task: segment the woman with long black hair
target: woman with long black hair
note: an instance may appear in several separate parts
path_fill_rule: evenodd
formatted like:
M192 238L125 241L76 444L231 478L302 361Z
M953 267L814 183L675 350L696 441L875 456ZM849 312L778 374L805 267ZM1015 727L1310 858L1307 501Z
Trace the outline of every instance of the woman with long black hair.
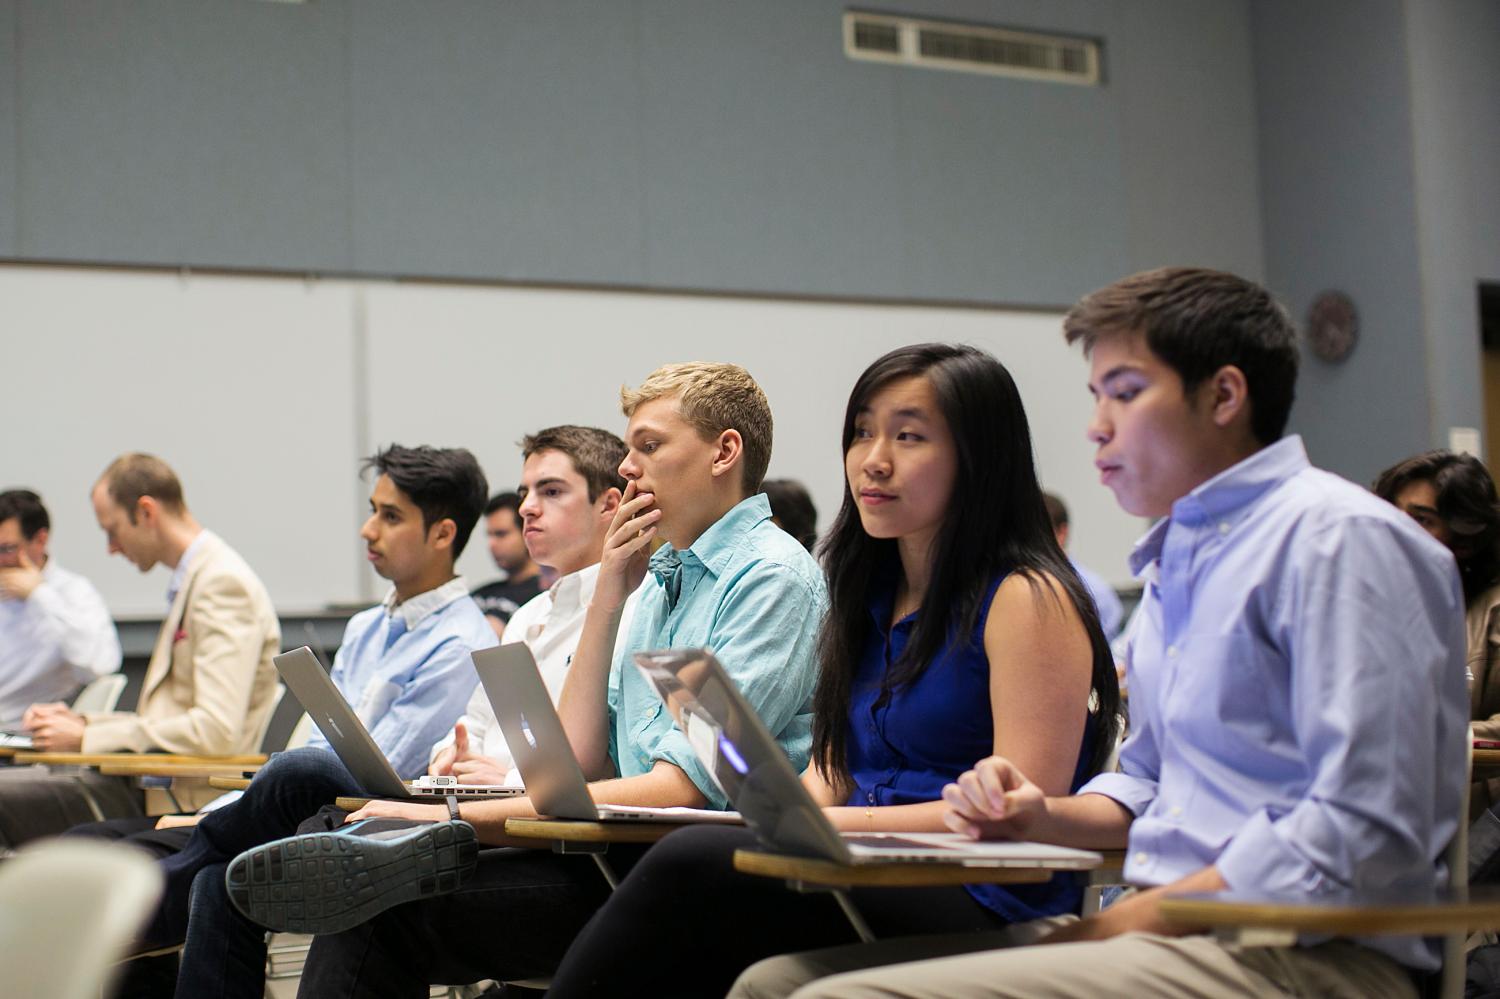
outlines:
M1066 794L1096 772L1111 751L1117 727L1118 692L1113 662L1089 596L1054 539L1036 476L1029 430L1017 387L997 359L973 347L927 344L896 349L875 362L858 379L848 401L842 439L848 490L822 551L831 602L820 640L820 677L814 700L812 763L802 780L835 826L848 831L943 831L941 789L977 760L996 753L1014 760L1050 794ZM735 873L731 853L755 842L746 830L701 826L674 832L650 850L576 939L553 980L549 996L654 994L722 996L740 970L766 955L854 941L854 933L830 897L789 893L779 882ZM1037 885L855 890L854 902L879 936L992 931L1077 910L1079 889L1066 874Z

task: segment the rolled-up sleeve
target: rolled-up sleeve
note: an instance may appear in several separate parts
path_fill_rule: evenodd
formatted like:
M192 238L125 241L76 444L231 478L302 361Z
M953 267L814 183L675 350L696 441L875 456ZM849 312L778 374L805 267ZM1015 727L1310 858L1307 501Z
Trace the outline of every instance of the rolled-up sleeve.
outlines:
M808 763L811 741L811 698L816 682L816 638L826 606L826 595L794 569L774 563L753 564L726 588L706 643L800 772ZM651 760L664 760L682 769L714 808L728 808L728 799L695 754L686 736L672 723L669 713L661 710L644 729L638 742L639 751Z

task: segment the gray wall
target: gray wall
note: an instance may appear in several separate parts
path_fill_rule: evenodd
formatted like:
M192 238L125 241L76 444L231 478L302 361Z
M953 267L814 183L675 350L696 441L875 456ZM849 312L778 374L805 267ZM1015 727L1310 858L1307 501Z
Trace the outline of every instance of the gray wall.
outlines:
M1318 291L1338 287L1352 294L1361 311L1361 341L1351 359L1335 367L1306 356L1292 425L1305 435L1315 461L1364 483L1406 454L1447 443L1450 426L1483 427L1476 283L1500 275L1500 19L1500 6L1483 0L1259 0L1252 6L1267 280L1300 318Z
M1444 441L1449 425L1481 425L1474 282L1500 278L1500 7L1488 0L870 0L864 7L1086 34L1103 39L1106 85L1088 89L852 62L840 52L839 3L828 0L432 0L321 0L303 5L224 0L0 0L0 258L749 292L1059 306L1128 271L1170 262L1215 265L1267 280L1299 317L1323 287L1349 290L1362 308L1364 338L1352 360L1335 368L1307 359L1294 421L1319 461L1360 481L1399 456Z
M841 54L840 4L826 0L443 2L325 0L297 6L234 0L0 0L0 103L0 193L15 190L0 221L0 256L32 260L176 265L1062 305L1129 270L1169 260L1214 264L1259 276L1261 256L1248 13L1244 0L899 3L895 9L1102 36L1109 86L1086 88L852 62Z
M1411 106L1404 39L1404 6L1401 0L1345 0L1311 3L1296 0L1261 0L1253 8L1267 280L1300 320L1318 292L1332 287L1348 292L1360 308L1361 341L1344 363L1331 367L1305 352L1292 425L1304 435L1314 461L1363 481L1399 457L1428 447L1430 436L1416 224Z
M1407 3L1408 35L1411 54L1417 194L1420 217L1418 235L1423 291L1424 322L1429 352L1428 388L1432 403L1434 438L1440 441L1445 427L1475 419L1483 410L1477 281L1500 280L1500 5L1490 0L1443 0L1437 3Z

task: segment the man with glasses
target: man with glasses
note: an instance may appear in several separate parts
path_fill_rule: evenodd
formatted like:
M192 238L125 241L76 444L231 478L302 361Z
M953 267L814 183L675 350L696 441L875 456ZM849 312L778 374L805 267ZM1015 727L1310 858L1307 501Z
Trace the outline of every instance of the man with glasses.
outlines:
M50 517L38 494L25 488L0 492L0 729L18 730L25 710L34 703L67 699L90 680L119 670L122 654L115 626L99 592L87 579L61 567L49 554Z

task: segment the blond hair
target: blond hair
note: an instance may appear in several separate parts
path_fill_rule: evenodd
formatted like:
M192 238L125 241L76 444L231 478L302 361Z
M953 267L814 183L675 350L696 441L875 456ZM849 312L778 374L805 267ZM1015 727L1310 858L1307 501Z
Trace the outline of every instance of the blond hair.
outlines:
M653 372L635 390L621 386L621 407L627 419L642 405L660 398L676 397L680 414L705 440L713 441L726 429L738 431L743 443L742 484L747 495L758 492L769 464L773 437L773 422L768 400L757 383L742 366L726 363L688 362L662 366Z
M179 479L167 463L154 455L136 452L123 454L114 460L101 475L100 482L105 483L112 501L126 512L130 523L136 523L136 512L139 501L143 496L151 496L163 508L179 516L186 511L185 499Z

